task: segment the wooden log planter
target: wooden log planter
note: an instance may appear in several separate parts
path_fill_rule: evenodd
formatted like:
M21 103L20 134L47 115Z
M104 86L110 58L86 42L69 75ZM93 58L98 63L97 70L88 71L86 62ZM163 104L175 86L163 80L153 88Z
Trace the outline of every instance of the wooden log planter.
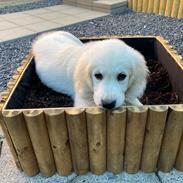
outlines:
M183 0L128 0L128 7L133 10L139 12L151 13L155 13L161 15L173 17L179 18L183 18Z
M26 95L26 91L32 86L32 77L35 73L34 62L31 52L24 60L21 65L17 70L12 80L8 83L7 90L2 93L2 100L0 104L0 122L16 164L19 169L24 171L29 176L33 176L40 172L45 176L50 176L56 173L66 176L70 174L74 171L78 174L84 174L90 171L98 175L106 171L117 173L124 171L131 173L135 173L140 170L147 172L153 172L159 170L166 172L171 170L173 167L183 172L183 104L171 105L144 105L143 107L127 106L111 111L107 111L97 108L89 108L83 109L71 107L43 108L22 109L21 105ZM183 60L162 37L144 36L126 36L124 37L115 37L123 40L128 44L138 50L144 55L146 59L154 59L161 63L167 71L174 90L178 95L181 101L183 101ZM107 39L110 37L102 37L98 38L86 38L80 39L84 42L103 39ZM151 9L158 6L149 5L146 9ZM136 7L142 4L141 1Z

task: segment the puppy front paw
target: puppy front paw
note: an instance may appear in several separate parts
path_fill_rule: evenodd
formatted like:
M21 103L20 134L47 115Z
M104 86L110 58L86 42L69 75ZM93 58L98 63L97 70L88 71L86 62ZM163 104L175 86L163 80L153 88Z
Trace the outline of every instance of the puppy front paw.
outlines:
M125 101L126 105L130 105L139 106L143 106L143 105L139 100L138 98L126 98Z

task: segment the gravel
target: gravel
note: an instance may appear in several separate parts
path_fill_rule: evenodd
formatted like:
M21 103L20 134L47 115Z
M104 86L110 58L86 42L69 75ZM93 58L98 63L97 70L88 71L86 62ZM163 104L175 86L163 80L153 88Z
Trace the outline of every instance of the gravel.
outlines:
M0 8L0 14L4 14L18 12L29 10L41 8L55 5L59 5L62 4L62 0L41 0L39 1L30 3L18 4L20 5L7 6Z
M106 35L104 36L117 35L158 35L162 36L168 40L173 47L183 56L183 19L170 18L152 14L138 13L133 12L127 9L124 13L113 15L111 15L104 17L65 27L56 30L64 30L72 33L76 36L80 37L81 36L87 36L85 37L94 36L101 36ZM33 35L6 42L1 42L0 45L0 91L4 90L6 86L7 82L12 76L13 73L18 66L22 59L23 59L30 49L32 40L38 35Z

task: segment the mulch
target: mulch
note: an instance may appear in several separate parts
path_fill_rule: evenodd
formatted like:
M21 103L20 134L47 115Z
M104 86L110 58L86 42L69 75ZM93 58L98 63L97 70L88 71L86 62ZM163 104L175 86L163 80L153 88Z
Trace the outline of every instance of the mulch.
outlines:
M150 74L148 78L148 83L144 94L140 99L141 102L145 105L151 105L172 104L177 104L179 103L179 99L177 94L173 91L172 86L169 80L169 77L167 72L162 65L158 63L154 60L147 60L147 65L150 71ZM43 85L37 76L35 76L34 79L34 84L31 89L27 95L23 105L22 108L40 108L59 107L72 107L73 105L73 101L69 96L62 94L58 93Z

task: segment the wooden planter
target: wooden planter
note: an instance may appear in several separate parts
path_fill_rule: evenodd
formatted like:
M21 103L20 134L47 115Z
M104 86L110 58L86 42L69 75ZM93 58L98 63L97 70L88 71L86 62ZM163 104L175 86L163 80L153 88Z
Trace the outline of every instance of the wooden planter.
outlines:
M7 89L2 95L3 99L0 104L1 109L0 116L1 124L16 164L19 169L24 171L27 175L32 176L40 172L46 176L50 176L57 172L61 175L69 175L74 171L79 174L84 174L90 171L96 174L101 174L107 170L116 173L123 171L130 173L134 173L140 170L147 172L152 172L158 170L165 171L169 171L174 167L183 172L183 105L160 105L138 107L130 106L122 107L113 111L104 111L98 108L91 108L83 109L71 107L72 108L60 108L20 109L15 107L20 105L26 93L26 87L30 86L31 75L34 70L34 61L31 52L23 61L21 65L17 70L13 78L8 84ZM170 81L182 102L183 100L183 61L181 58L163 38L159 37L125 36L127 37L114 37L124 40L126 43L140 51L147 59L155 59L165 67L169 74ZM88 38L80 39L84 42L110 38L108 37L100 38Z

